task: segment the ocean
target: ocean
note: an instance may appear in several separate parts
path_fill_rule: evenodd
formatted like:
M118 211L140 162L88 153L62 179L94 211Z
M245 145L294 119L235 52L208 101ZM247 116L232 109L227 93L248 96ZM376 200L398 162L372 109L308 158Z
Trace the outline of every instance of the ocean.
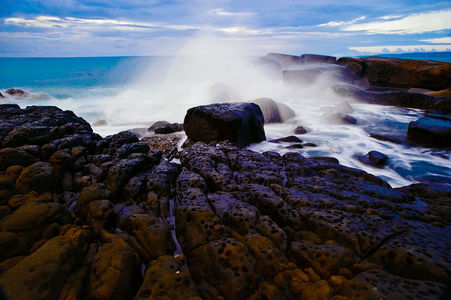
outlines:
M22 99L8 97L0 99L0 103L15 103L23 107L30 105L52 105L71 110L91 123L100 120L106 121L107 126L93 126L93 130L103 136L134 128L148 128L154 121L164 120L181 123L188 108L198 105L222 101L247 101L262 97L268 97L286 104L296 112L296 117L283 124L264 125L268 140L292 135L295 127L302 125L310 130L307 134L299 136L302 140L318 145L314 147L295 150L306 156L334 156L344 165L361 169L387 180L394 187L425 180L435 180L451 182L451 160L449 150L414 147L373 139L369 136L370 131L388 132L394 135L406 135L408 123L423 115L421 110L370 105L339 97L329 89L334 82L325 79L299 90L288 89L279 78L266 76L254 63L254 58L220 57L213 55L209 57L99 57L77 58L0 58L0 91L3 95L8 88L20 88L33 93L33 97ZM388 165L381 169L365 165L355 158L355 154L364 154L375 149L390 156ZM356 125L332 123L326 116L343 106L343 102L349 103L352 110L351 114L357 121ZM451 62L451 52L435 53L414 53L385 56L415 59L428 59ZM291 150L286 149L286 145L263 142L249 147L256 151L276 151L282 154Z

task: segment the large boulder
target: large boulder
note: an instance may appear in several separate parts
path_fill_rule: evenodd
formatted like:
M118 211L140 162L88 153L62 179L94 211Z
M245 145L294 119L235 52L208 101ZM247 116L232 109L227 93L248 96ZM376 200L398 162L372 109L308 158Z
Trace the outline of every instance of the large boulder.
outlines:
M277 102L272 99L268 98L259 98L252 101L251 102L258 105L262 111L264 118L265 123L283 123L288 120L296 116L295 112L289 107L285 104Z
M430 144L438 146L451 146L451 117L447 116L434 115L430 115L409 123L407 135L408 139L423 144Z
M188 110L184 120L184 128L187 135L191 140L208 142L225 140L229 140L241 147L243 147L255 142L259 142L266 139L263 126L264 122L263 113L258 105L251 103L244 103L239 102L235 103L220 103L194 107Z

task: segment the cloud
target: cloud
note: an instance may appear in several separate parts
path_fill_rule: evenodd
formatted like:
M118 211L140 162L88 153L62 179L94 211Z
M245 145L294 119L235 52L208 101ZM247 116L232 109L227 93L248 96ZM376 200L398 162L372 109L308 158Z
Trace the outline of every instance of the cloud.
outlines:
M451 51L451 45L433 45L421 44L419 45L394 45L372 46L368 46L348 47L348 49L356 51L360 53L368 53L372 54L383 53L390 53L413 52L436 51Z
M447 43L451 44L451 37L442 37L444 38L440 38L424 39L419 41L421 41L430 43L439 44L443 44Z
M318 25L320 27L339 27L347 25L350 25L362 20L366 19L366 16L362 16L357 18L356 18L350 21L338 21L340 22L333 21L326 23Z
M386 20L398 19L404 16L402 15L388 15L380 17L381 19Z
M256 14L257 13L251 12L235 12L227 11L222 8L217 8L209 11L209 13L220 16L233 16L231 17L240 16L252 16Z
M395 20L361 23L348 25L343 27L342 30L347 31L362 31L371 34L416 34L435 31L445 30L451 28L451 9L444 9L446 10L433 11L422 13L414 14Z

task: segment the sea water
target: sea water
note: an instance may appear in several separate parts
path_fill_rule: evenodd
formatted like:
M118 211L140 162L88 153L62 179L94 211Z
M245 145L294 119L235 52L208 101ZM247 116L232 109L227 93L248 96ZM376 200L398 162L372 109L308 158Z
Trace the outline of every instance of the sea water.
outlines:
M449 150L401 145L371 138L369 132L381 132L406 136L408 123L415 120L423 114L422 110L365 104L333 94L331 87L335 83L333 78L324 78L308 86L294 89L287 87L277 75L269 75L255 65L255 57L210 56L145 57L51 58L0 58L0 92L4 93L7 88L19 88L38 94L47 96L24 99L8 97L0 99L1 103L15 103L23 107L30 105L52 105L71 110L91 123L100 120L106 121L107 126L93 126L93 130L103 136L134 128L146 128L156 121L182 122L187 109L197 105L227 101L248 101L261 97L268 97L286 104L296 112L296 117L283 124L265 124L267 140L293 135L294 128L301 125L309 129L308 133L297 137L318 146L294 150L285 148L289 145L263 142L249 146L254 151L277 151L282 154L289 151L298 151L305 156L331 156L336 158L344 165L361 169L387 180L394 187L401 186L420 181L431 180L451 182L451 160ZM376 168L362 164L355 156L373 150L379 151L389 156L388 164L383 168ZM352 107L352 115L358 122L354 125L337 123L326 118L328 112L334 112L344 101ZM450 61L451 55L447 53L431 54L430 59ZM428 58L427 54L421 53L421 59Z

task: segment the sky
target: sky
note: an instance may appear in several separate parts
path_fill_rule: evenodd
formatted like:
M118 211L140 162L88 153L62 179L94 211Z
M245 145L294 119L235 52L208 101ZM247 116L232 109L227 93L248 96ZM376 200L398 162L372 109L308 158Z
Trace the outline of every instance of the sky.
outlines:
M126 56L196 54L183 52L184 46L193 39L211 39L236 48L246 55L263 55L269 52L278 52L291 54L314 53L341 56L427 51L451 51L451 1L405 0L353 0L349 1L323 0L305 1L283 0L171 0L167 1L151 0L0 0L0 57Z

